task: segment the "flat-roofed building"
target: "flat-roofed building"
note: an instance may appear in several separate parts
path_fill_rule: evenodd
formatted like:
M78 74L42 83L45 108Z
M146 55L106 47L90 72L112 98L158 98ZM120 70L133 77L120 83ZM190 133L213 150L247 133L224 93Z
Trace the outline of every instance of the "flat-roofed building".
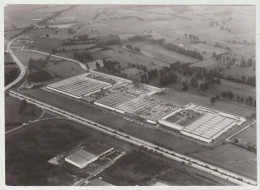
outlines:
M67 162L79 168L83 168L87 166L89 164L97 160L99 156L93 154L84 150L80 149L81 150L78 150L72 154L66 157L65 160Z

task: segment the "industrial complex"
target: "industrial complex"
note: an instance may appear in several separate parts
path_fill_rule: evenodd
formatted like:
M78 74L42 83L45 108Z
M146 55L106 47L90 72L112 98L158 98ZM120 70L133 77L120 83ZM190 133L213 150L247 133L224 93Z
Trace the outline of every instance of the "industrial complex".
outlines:
M46 89L66 95L77 99L88 100L98 106L137 118L153 125L159 124L177 130L181 134L204 142L209 143L218 138L222 134L226 132L234 126L238 126L245 122L245 118L236 116L200 106L192 104L189 104L183 107L167 102L150 97L153 94L163 91L163 89L144 84L135 85L129 80L101 73L95 71L91 71L86 74L80 75L51 84L46 87Z

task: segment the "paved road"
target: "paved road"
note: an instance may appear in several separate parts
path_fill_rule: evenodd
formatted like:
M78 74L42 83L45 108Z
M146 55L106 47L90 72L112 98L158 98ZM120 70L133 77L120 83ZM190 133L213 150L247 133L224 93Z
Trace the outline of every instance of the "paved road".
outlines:
M256 181L219 167L205 162L170 150L159 146L149 142L124 133L111 128L102 124L95 122L72 113L54 106L45 103L17 92L9 90L10 95L21 100L25 99L26 101L44 109L51 111L60 115L64 116L69 119L85 125L96 130L107 134L119 139L130 143L137 146L159 154L166 157L182 163L200 170L212 175L216 176L229 181L236 184L241 185L256 185Z
M26 66L23 65L20 61L15 55L10 47L12 43L15 39L12 39L12 40L8 42L6 52L8 52L16 64L19 66L20 70L20 75L12 82L6 86L5 87L5 91L7 90L16 84L25 76L26 72Z

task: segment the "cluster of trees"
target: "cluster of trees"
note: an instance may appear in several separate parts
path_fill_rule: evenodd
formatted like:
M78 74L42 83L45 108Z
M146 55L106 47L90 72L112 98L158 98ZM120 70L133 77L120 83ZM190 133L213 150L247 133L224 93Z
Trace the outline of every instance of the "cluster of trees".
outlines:
M184 33L185 38L189 38L191 40L198 41L199 39L200 38L194 35L185 33L185 35Z
M5 85L8 85L9 84L16 79L19 75L19 70L18 69L14 69L8 72L6 72L5 71L4 76Z
M41 59L36 59L30 58L28 62L29 69L38 69L39 67L44 68L46 67L50 58L50 55L45 58L47 59L43 59L39 58Z
M70 39L63 40L63 45L66 46L72 45L83 44L89 44L96 43L96 39L94 38L88 38L88 36L87 35L83 35L78 37L72 38L68 38Z
M217 95L215 96L210 98L210 103L213 104L217 101L215 100L219 100L219 96Z
M47 72L47 71L42 68L44 68L46 67L50 58L50 54L49 56L47 56L45 60L43 59L34 59L30 58L28 62L30 73L28 77L28 81L35 82L41 82L46 81L52 78L51 74ZM34 71L34 72L31 71L35 70Z
M232 100L233 100L234 96L233 92L229 91L225 92L224 90L222 93L222 97L225 98Z
M224 46L220 44L217 42L212 46L219 48L222 48L228 50L226 51L231 51L231 48L227 46Z
M86 60L92 61L93 59L92 55L88 52L78 53L80 52L74 52L73 56L74 58L75 59L81 62L84 62Z
M126 47L131 50L135 50L133 51L140 53L141 51L141 49L137 47L133 47L131 44L126 44Z
M201 60L203 59L203 56L198 52L190 50L186 50L185 48L180 47L177 45L175 45L171 43L167 43L166 45L165 43L165 47L173 51L177 51L176 52L184 54L198 59Z
M98 35L97 40L96 42L97 46L102 47L112 45L121 45L121 40L118 35L109 35L107 36L99 36Z
M178 75L172 72L167 72L167 75L164 75L160 76L160 83L162 86L166 85L170 83L177 82L178 80Z
M121 70L121 66L117 61L103 60L104 68L110 73L120 72Z
M143 70L145 72L147 72L147 67L144 65L143 65L136 63L138 64L133 64L129 62L128 65L129 67L133 67Z
M243 68L255 66L255 61L254 61L252 60L254 59L250 58L246 61L243 56L241 62L240 67Z
M156 69L151 69L153 70L148 71L148 79L151 80L154 78L158 77L158 70Z
M220 30L225 30L229 32L231 32L231 29L227 27L224 27L223 24L220 28Z

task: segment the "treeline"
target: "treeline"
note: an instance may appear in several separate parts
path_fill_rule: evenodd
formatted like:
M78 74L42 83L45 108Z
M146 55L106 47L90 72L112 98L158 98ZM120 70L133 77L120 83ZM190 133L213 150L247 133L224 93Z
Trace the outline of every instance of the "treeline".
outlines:
M169 43L165 44L165 46L166 47L171 50L175 51L179 53L185 54L185 55L193 57L198 59L201 60L203 59L203 56L198 52L190 50L186 50L185 48L179 47L178 45L170 44L172 43Z
M243 96L236 95L236 99L234 93L231 91L222 91L222 94L221 94L223 98L231 100L234 100L238 102L239 103L243 103L250 106L256 107L256 99L254 100L251 96L245 97L241 97Z

